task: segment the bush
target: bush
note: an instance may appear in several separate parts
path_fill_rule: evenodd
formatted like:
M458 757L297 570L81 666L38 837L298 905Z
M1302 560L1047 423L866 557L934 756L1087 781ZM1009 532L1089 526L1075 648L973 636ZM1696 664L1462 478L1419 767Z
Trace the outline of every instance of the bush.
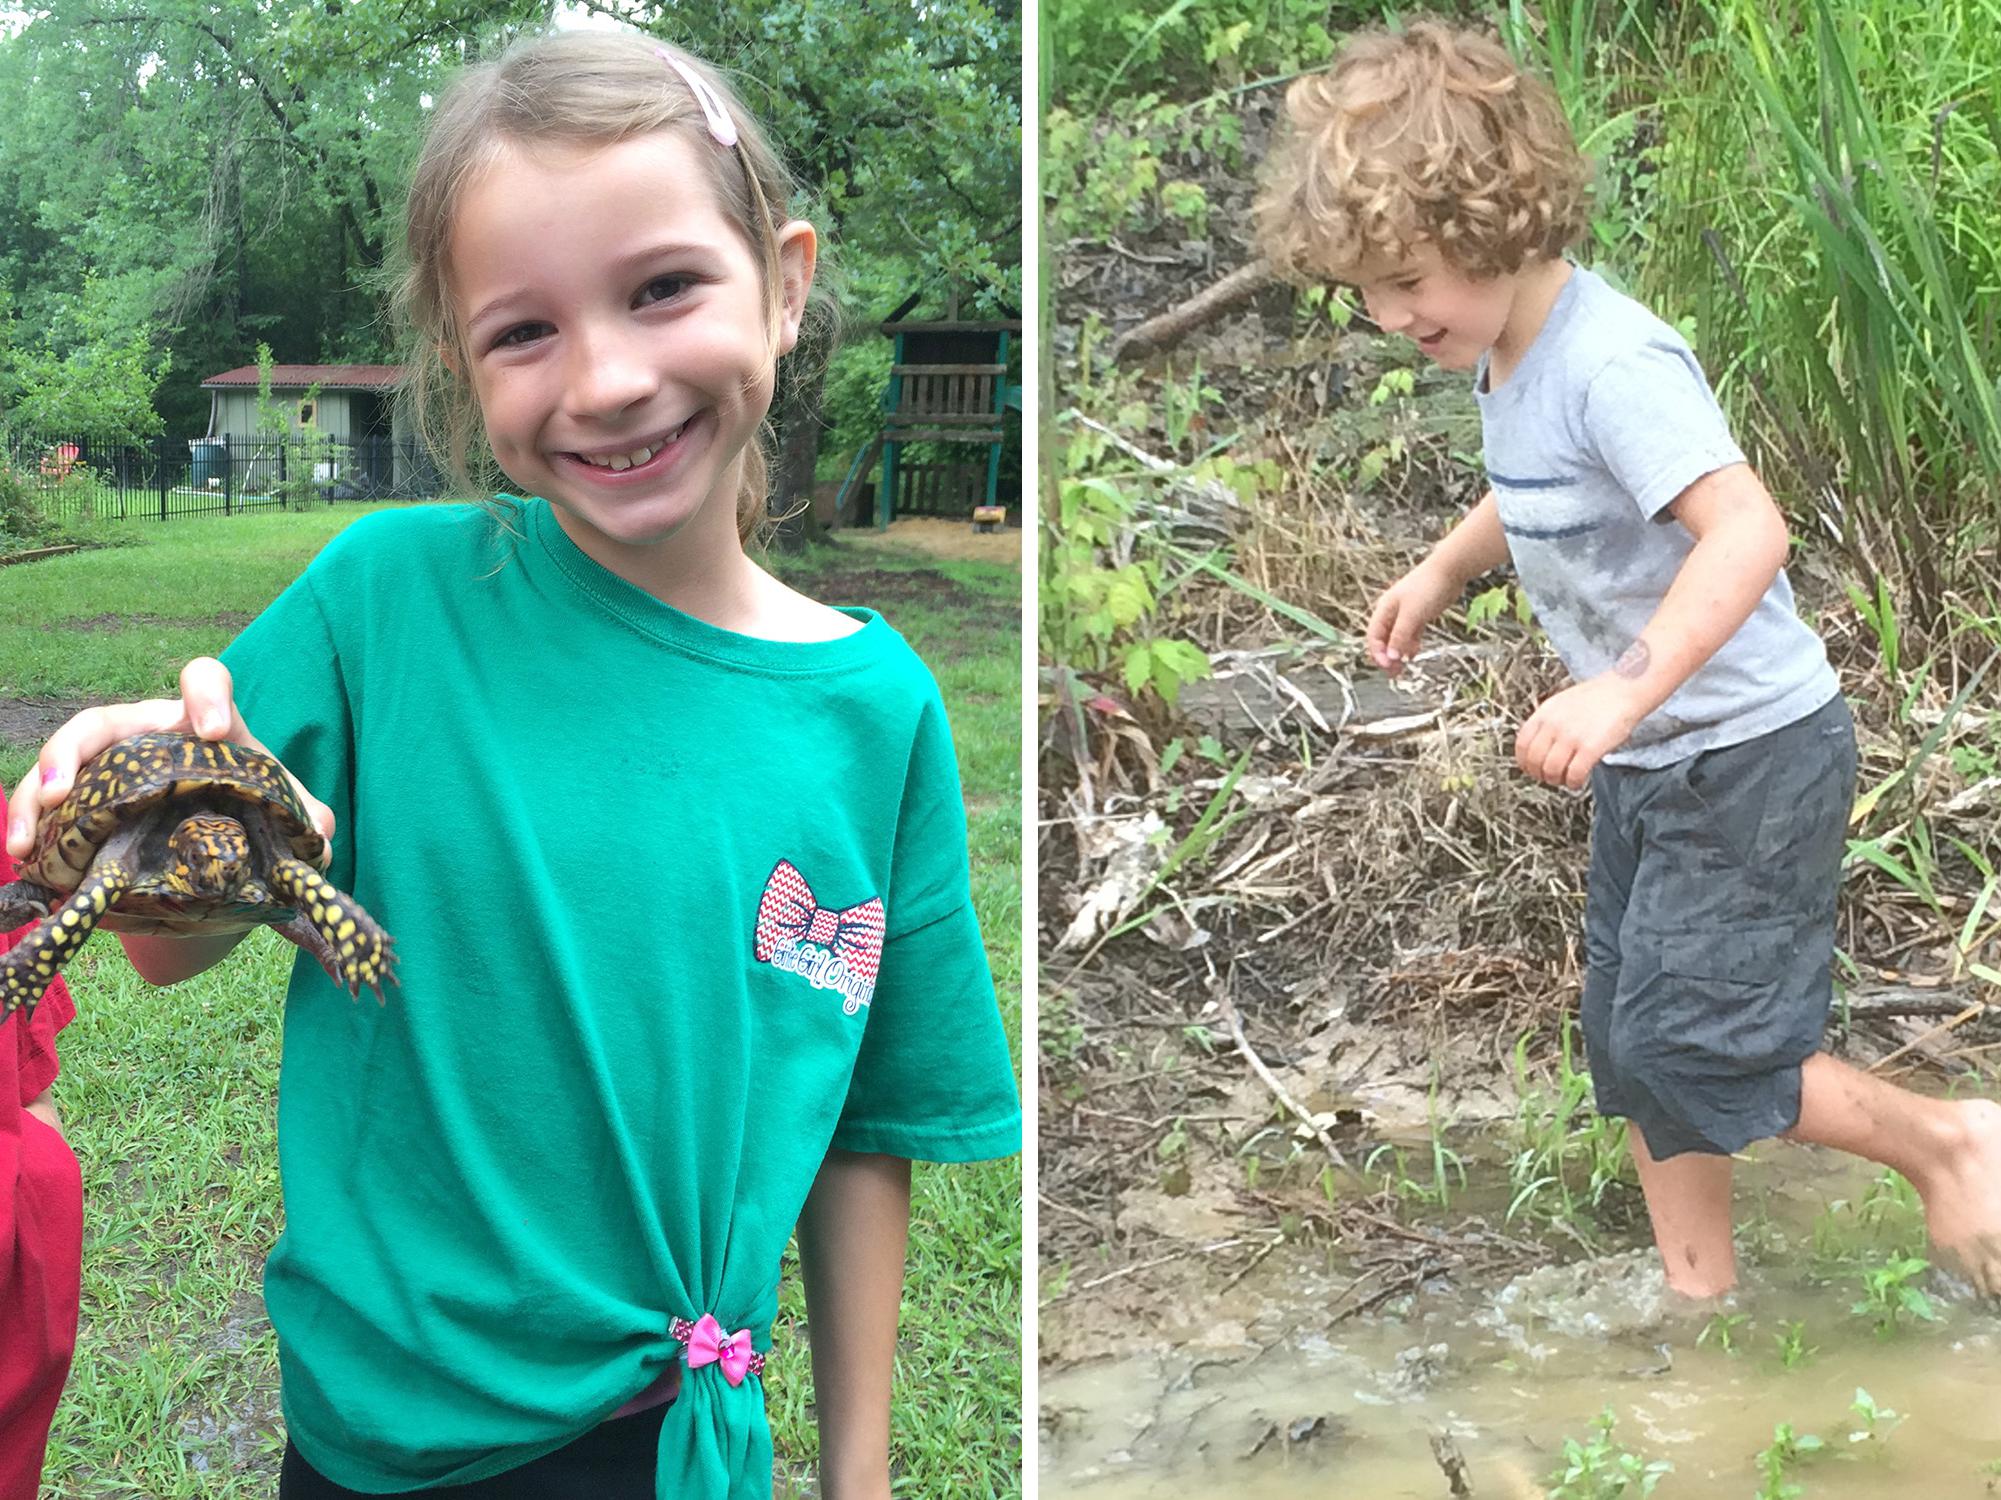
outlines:
M49 523L39 503L38 485L10 466L0 462L0 553L23 549L34 544L49 531Z

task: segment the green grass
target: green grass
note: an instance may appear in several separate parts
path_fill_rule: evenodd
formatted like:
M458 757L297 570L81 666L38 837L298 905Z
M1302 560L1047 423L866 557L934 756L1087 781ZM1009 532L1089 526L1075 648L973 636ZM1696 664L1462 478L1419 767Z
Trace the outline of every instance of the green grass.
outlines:
M139 982L112 939L96 937L69 971L81 1013L64 1035L58 1103L85 1174L84 1307L77 1359L55 1424L44 1493L59 1500L270 1496L282 1441L275 1342L258 1293L262 1262L282 1223L273 1130L282 998L293 949L259 933L220 968L169 991ZM187 656L218 651L360 508L132 526L135 545L12 568L0 597L0 694L103 700L170 692ZM918 1165L891 1441L900 1495L1017 1496L1021 1493L1021 1180L1019 1159L962 1166ZM882 611L936 670L952 718L969 810L975 896L1018 1069L1021 1006L1019 625L1017 570L832 548L775 564L788 581L810 593L839 593L845 570L910 575ZM816 1443L802 1295L789 1251L767 1390L781 1472L799 1479L812 1473ZM31 762L35 746L0 744L0 772L10 784Z

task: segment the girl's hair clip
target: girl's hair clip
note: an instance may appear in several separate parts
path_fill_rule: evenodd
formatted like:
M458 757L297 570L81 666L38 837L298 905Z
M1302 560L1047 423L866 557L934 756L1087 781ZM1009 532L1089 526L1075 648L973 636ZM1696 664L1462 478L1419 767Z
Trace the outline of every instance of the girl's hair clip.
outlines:
M709 132L718 143L726 148L734 147L739 140L738 130L716 90L699 76L683 61L665 48L655 48L656 54L680 76L696 99L703 112Z

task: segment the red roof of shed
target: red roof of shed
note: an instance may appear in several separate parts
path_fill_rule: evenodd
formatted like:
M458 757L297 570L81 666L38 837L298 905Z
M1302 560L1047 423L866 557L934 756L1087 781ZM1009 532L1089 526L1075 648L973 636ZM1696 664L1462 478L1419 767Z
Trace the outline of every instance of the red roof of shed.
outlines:
M404 371L399 365L273 364L271 374L273 387L309 387L316 384L325 389L389 390L400 384ZM202 387L258 387L259 367L249 365L208 378L202 382Z

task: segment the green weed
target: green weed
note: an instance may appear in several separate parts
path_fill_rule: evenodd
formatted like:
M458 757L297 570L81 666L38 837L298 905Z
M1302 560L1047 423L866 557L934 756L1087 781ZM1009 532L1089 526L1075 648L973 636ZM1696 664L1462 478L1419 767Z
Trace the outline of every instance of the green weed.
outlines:
M1849 1432L1848 1439L1851 1444L1874 1443L1886 1440L1889 1434L1904 1420L1901 1414L1890 1408L1879 1406L1865 1388L1857 1387L1851 1407L1859 1425Z
M1783 1324L1781 1329L1775 1337L1779 1361L1782 1367L1789 1370L1798 1368L1818 1352L1818 1347L1806 1344L1804 1322L1797 1320L1792 1320Z
M1544 1500L1633 1500L1652 1495L1660 1480L1674 1468L1667 1460L1650 1460L1621 1446L1611 1437L1617 1421L1609 1405L1594 1421L1592 1435L1582 1440L1566 1437L1560 1464L1547 1478L1550 1487Z
M1869 1317L1879 1338L1889 1337L1912 1321L1938 1321L1940 1317L1928 1296L1912 1283L1928 1269L1928 1261L1915 1257L1903 1257L1861 1273L1862 1295L1851 1307L1852 1314Z
M1726 1355L1735 1355L1737 1335L1750 1323L1750 1315L1745 1313L1719 1313L1711 1317L1698 1336L1698 1345L1713 1343Z
M1822 1453L1826 1446L1822 1439L1810 1434L1796 1434L1788 1423L1776 1425L1772 1443L1758 1454L1756 1459L1763 1482L1755 1500L1790 1500L1804 1493L1804 1488L1788 1479L1790 1471Z
M1514 1070L1519 1103L1511 1128L1510 1199L1506 1219L1566 1226L1574 1232L1586 1233L1590 1213L1598 1209L1617 1184L1634 1182L1626 1145L1624 1121L1600 1116L1593 1107L1591 1077L1575 1065L1573 1022L1566 1018L1561 1037L1557 1074L1552 1086L1530 1081L1527 1060L1529 1034L1519 1037L1514 1054Z

